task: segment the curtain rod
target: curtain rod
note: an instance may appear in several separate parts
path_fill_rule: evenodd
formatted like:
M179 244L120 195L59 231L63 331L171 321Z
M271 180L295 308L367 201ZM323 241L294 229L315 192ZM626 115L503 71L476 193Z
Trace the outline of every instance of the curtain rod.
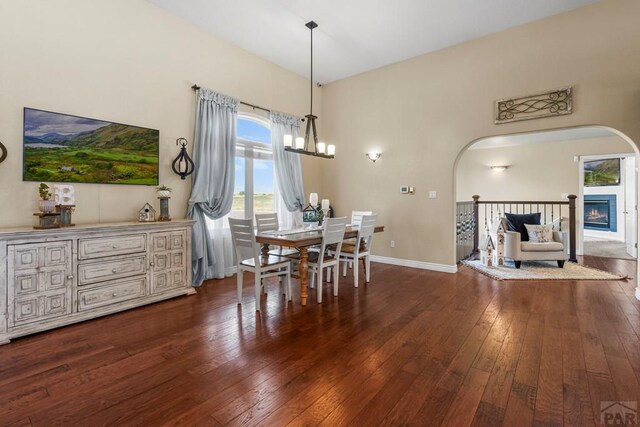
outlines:
M269 109L252 104L246 102L240 101L238 102L241 104L251 107L255 109L259 109L269 113L272 111ZM195 91L199 90L200 88L201 87L196 84L190 87Z

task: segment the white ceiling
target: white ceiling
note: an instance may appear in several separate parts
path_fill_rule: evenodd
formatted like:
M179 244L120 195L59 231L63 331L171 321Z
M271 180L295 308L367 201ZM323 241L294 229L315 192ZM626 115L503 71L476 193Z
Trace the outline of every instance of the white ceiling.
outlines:
M590 127L574 128L514 135L490 137L481 140L472 145L469 150L477 149L499 148L539 143L556 142L562 141L617 136L614 132L605 127L599 127L594 126Z
M314 81L326 83L420 55L563 12L597 1L591 0L326 0L147 0L240 47L302 76L309 78L309 31L304 24L312 19L320 26L314 30Z

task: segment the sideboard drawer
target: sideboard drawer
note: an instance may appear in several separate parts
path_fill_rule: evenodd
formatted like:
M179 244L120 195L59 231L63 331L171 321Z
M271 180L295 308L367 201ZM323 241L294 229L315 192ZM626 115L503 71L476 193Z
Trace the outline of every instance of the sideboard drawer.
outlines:
M83 239L78 240L78 259L88 259L99 258L108 256L123 255L146 251L146 235L142 234L134 234L136 235L117 236Z
M83 311L121 302L144 296L146 288L146 277L139 277L139 278L105 284L101 286L78 291L78 310Z
M107 260L103 259L93 262L78 265L78 284L83 285L132 276L136 275L145 274L147 270L147 260L146 255L136 255L131 257Z

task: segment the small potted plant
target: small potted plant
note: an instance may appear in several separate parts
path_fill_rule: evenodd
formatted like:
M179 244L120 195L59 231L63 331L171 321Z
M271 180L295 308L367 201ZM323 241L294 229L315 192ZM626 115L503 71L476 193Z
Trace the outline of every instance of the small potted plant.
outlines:
M52 199L52 193L49 186L44 183L40 183L38 190L40 198L39 203L39 210L44 213L50 213L54 212L55 208L55 200Z
M163 185L156 187L156 192L159 198L170 198L171 196L172 189L164 185Z

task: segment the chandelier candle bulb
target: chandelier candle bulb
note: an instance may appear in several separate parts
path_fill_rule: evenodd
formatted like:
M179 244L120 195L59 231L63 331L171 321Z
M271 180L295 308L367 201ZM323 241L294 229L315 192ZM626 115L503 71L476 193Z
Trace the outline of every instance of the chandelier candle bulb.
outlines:
M295 148L298 149L304 149L304 142L305 142L303 137L297 137L295 141Z
M293 140L292 135L287 134L285 135L284 136L284 147L292 147L292 144Z
M319 142L318 145L318 153L320 153L324 154L326 149L326 144L323 142Z
M327 154L330 155L335 155L335 145L331 145L333 144L327 146Z
M327 211L329 210L330 204L329 199L322 199L321 204L321 208L323 211Z
M318 194L316 193L310 193L309 198L309 204L315 208L318 204Z

